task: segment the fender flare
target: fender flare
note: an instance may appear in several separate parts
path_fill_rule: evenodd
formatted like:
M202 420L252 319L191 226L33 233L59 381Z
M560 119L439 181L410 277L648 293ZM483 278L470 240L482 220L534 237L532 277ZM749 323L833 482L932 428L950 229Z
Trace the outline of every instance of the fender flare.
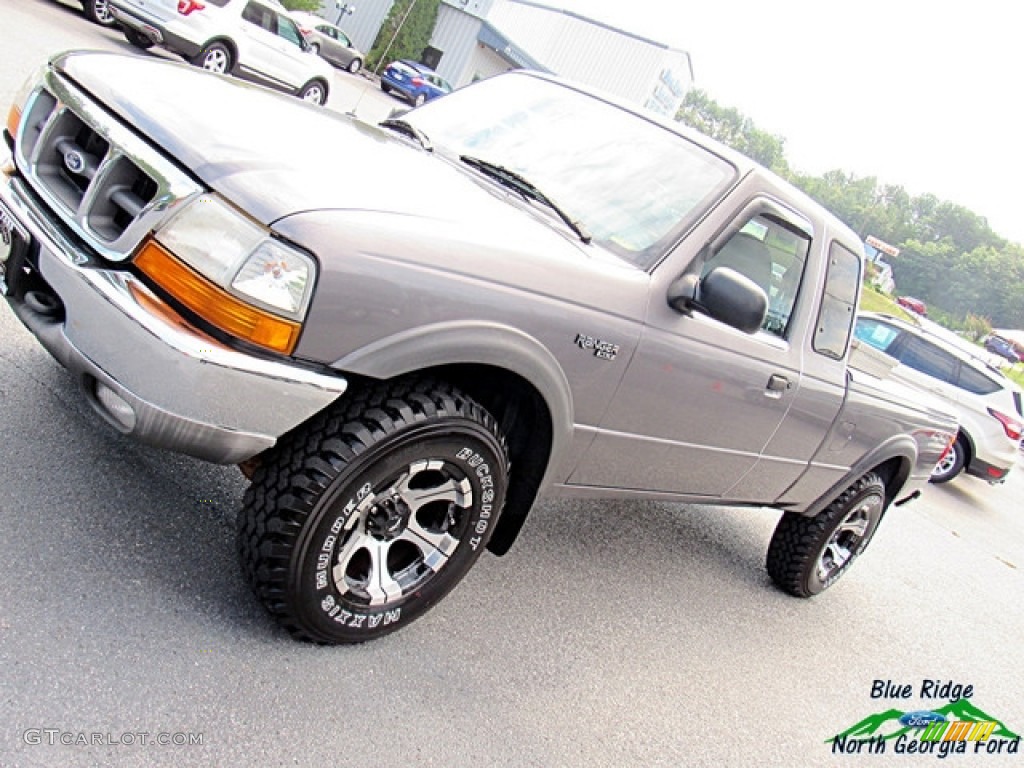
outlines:
M910 435L901 434L893 436L866 454L851 467L844 477L804 510L800 514L809 517L816 516L859 479L872 470L894 459L900 459L900 467L886 485L887 507L899 494L899 490L904 486L916 462L918 454L917 444Z
M573 398L567 377L553 354L537 339L514 327L498 323L473 321L450 321L415 328L382 338L349 353L330 365L334 369L375 379L384 380L441 366L458 364L483 365L507 370L520 376L535 387L548 407L552 423L552 440L551 451L540 489L546 488L571 442L574 420Z

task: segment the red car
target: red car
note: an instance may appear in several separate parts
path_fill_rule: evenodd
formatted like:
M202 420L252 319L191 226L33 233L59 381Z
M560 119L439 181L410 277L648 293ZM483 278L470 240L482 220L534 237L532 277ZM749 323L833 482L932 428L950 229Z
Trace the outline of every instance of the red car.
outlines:
M922 316L927 316L927 308L924 302L915 298L907 296L902 296L897 299L897 303L901 306L913 312Z

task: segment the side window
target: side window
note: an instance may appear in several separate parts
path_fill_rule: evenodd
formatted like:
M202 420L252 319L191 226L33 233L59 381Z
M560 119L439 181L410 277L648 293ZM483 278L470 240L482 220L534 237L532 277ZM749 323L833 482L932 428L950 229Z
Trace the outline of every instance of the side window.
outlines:
M901 363L920 372L947 383L955 384L958 361L954 356L925 340L915 336L908 336L897 356Z
M961 364L958 381L958 387L972 393L984 395L997 391L1001 388L1000 384L994 381L984 374L965 364Z
M333 34L341 44L347 47L353 47L350 40L344 33L339 30L332 30Z
M768 300L768 310L762 330L785 339L799 289L810 244L809 239L767 216L757 215L752 218L715 253L704 265L703 274L718 266L729 267L743 274L764 290Z
M242 17L244 20L273 33L274 29L273 13L267 9L255 3L249 2L243 10Z
M848 346L855 315L857 295L861 278L861 258L856 254L834 240L830 245L825 285L812 347L816 352L834 359L842 359Z
M301 33L298 28L292 20L286 17L277 15L277 34L300 48L303 46L303 38Z
M899 330L872 318L862 317L857 320L855 328L855 338L883 352L887 351L890 346L900 334Z

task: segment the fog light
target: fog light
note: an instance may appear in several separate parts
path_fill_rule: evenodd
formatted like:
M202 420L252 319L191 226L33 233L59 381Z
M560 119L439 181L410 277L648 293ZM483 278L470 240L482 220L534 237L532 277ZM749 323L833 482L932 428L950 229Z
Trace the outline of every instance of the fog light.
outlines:
M134 427L136 422L136 415L130 404L108 387L98 381L95 388L97 401L112 418L127 431L131 431Z

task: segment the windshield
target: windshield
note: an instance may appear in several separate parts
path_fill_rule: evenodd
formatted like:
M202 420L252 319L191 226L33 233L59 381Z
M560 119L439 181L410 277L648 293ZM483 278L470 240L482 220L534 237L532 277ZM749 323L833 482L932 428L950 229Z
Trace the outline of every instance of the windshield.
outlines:
M404 117L422 131L439 151L478 158L513 170L554 201L599 242L644 270L657 260L666 246L699 216L733 179L736 171L729 163L665 128L598 99L579 93L571 88L534 77L513 74L496 77L455 92Z

